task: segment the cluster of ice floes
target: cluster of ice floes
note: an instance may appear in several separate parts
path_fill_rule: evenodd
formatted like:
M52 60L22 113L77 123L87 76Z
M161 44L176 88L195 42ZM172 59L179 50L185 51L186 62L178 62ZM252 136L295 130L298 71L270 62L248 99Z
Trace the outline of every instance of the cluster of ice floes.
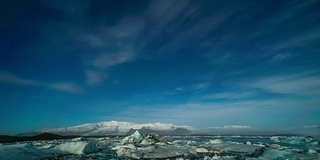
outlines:
M131 135L123 138L118 137L86 138L82 137L66 140L30 141L26 142L6 143L0 144L0 160L7 160L32 159L70 159L74 160L81 159L157 159L184 160L189 159L206 160L226 159L231 160L239 159L254 160L291 159L319 159L320 155L320 139L309 137L300 137L278 136L269 137L265 136L185 136L175 136L171 137L152 134L143 135L138 130Z
M96 141L90 141L82 140L81 138L77 138L77 139L68 140L68 141L61 140L45 141L23 142L19 142L15 144L4 144L0 146L0 159L9 159L7 160L15 159L13 160L20 159L36 159L53 158L57 156L70 155L84 155L94 153L98 151L99 151L98 145L97 145Z
M179 145L175 143L169 142L164 138L160 138L160 136L156 134L150 134L146 136L142 135L139 131L136 131L135 133L130 136L125 137L124 139L120 141L118 145L112 148L112 149L117 151L116 152L118 157L126 157L131 158L138 159L145 158L143 159L165 158L174 157L188 155L196 155L196 148L189 145Z
M263 146L259 146L248 144L225 142L219 139L210 140L210 141L206 143L200 144L195 141L183 141L185 140L168 141L165 137L159 138L161 137L155 134L151 134L146 136L142 135L139 131L137 131L132 135L125 137L119 144L111 149L116 150L116 152L118 157L124 157L138 159L145 159L166 158L183 156L184 157L198 157L198 154L209 154L214 156L211 158L206 155L205 159L219 158L219 155L225 153L233 153L239 155L247 156L251 156L255 157L263 153L264 148Z

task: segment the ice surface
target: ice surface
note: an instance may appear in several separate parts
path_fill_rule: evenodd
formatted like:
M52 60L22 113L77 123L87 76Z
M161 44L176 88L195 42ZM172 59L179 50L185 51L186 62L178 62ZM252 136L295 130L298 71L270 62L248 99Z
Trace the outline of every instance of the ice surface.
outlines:
M155 159L160 158L174 160L198 159L200 160L205 159L209 160L216 159L228 159L232 160L239 159L255 160L290 159L319 159L320 153L319 138L293 137L289 137L283 136L279 137L280 142L274 142L271 137L255 136L184 136L160 137L156 135L146 136L141 143L133 142L122 144L121 142L123 138L112 137L100 138L81 138L65 140L55 140L13 143L6 143L0 144L0 160L41 159L70 159L74 160L83 159L124 159L128 158L137 159ZM245 144L249 141L251 145ZM143 143L144 140L149 143ZM210 143L212 142L220 142L218 143Z
M79 141L77 142L67 142L56 146L56 147L53 148L61 151L73 154L87 154L91 153L96 152L99 150L96 144L97 143L91 142Z
M138 131L135 132L135 133L130 136L132 137L136 140L135 141L139 143L140 142L144 139L144 136Z
M311 149L309 149L308 152L310 154L317 154L317 152L315 150Z
M220 139L215 139L213 140L208 141L211 143L209 144L219 144L224 142Z
M225 143L216 144L210 145L206 144L205 146L214 150L217 150L221 152L227 152L236 153L240 155L251 156L257 156L263 153L264 147L252 145L243 144L239 143L233 143L227 142Z
M12 144L0 145L0 159L3 160L17 160L34 159L41 159L46 157L50 155L50 152L39 152L36 146L31 143L23 143L19 144Z
M284 158L292 154L294 152L287 150L280 150L272 149L268 149L260 156L263 158L271 159Z
M273 136L270 138L273 142L278 142L276 143L281 142L278 136Z
M302 144L306 142L306 139L303 137L290 137L290 138L283 140L283 143L293 144L294 145L298 145Z

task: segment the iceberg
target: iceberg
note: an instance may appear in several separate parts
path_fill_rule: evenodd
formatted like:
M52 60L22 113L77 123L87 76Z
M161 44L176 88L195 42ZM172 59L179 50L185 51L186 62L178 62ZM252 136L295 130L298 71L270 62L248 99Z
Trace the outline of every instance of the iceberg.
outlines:
M142 159L140 158L149 159L166 158L187 155L197 155L196 148L189 145L181 145L177 143L168 144L166 141L163 142L159 140L159 136L156 134L151 134L147 136L142 140L143 136L142 134L137 131L135 133L131 135L124 138L118 146L111 148L116 151L118 157L123 157L137 159Z
M271 159L275 159L284 158L292 154L292 152L287 150L283 150L271 149L266 149L266 150L261 156L262 158Z
M282 141L280 141L278 136L273 136L269 138L274 142L279 143L280 142Z
M135 133L130 136L133 137L136 142L141 142L144 138L144 136L138 131L135 132Z
M44 151L40 152L38 148L34 145L31 143L23 143L19 144L8 144L0 145L0 159L3 160L16 160L35 159L42 159L49 156L51 153L47 151Z
M212 144L220 144L224 142L220 139L213 139L215 140L210 140L209 143Z
M260 146L243 144L239 143L235 143L227 142L226 143L214 144L211 145L206 143L204 146L209 149L221 152L231 153L235 153L239 155L248 156L252 156L256 157L263 153L264 149L264 147Z
M60 151L72 154L77 154L81 155L82 154L88 154L96 152L99 150L96 143L92 142L80 141L76 142L68 142L61 144L58 145L53 148L53 149L60 150Z
M307 140L303 137L291 137L287 139L282 142L285 143L296 145L300 145L305 143L306 141Z

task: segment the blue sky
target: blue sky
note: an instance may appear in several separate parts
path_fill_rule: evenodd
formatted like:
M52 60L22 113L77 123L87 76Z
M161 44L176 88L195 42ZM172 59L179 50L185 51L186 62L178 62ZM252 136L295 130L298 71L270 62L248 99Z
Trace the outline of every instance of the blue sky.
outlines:
M144 1L106 1L72 0L20 1L1 1L0 55L0 134L12 134L40 128L62 127L91 122L96 122L113 120L139 122L156 122L171 123L196 127L210 127L232 125L246 125L256 128L267 129L299 126L318 125L320 121L320 5L319 1L176 1L172 0Z

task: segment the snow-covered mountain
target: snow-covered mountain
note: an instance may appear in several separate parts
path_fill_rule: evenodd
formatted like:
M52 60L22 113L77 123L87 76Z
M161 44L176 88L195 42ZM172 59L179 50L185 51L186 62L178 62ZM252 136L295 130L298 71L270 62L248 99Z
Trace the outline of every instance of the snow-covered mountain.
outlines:
M162 123L156 122L158 123L147 123L143 124L130 122L112 121L107 121L109 122L90 123L74 126L62 128L43 129L35 130L25 133L19 135L34 135L42 133L51 133L63 135L82 135L86 136L95 135L123 135L125 134L132 129L145 129L152 130L156 132L159 131L163 132L164 131L167 133L174 134L175 131L179 131L182 129L189 131L193 130L193 128L189 126L181 126L170 124Z

